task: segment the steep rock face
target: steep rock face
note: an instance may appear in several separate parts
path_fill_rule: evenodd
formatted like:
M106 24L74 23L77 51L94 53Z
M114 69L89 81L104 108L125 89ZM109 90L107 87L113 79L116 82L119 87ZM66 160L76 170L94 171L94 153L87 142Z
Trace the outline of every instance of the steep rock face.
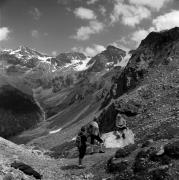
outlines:
M132 89L137 86L137 85L143 78L150 68L154 68L154 67L159 65L160 64L166 64L170 62L173 58L177 58L179 54L179 28L175 28L168 31L158 32L153 32L148 35L141 43L137 50L136 50L132 52L132 56L124 70L119 77L115 79L116 87L116 93L111 93L111 94L111 98L115 98L118 97L131 89ZM114 87L113 85L112 88ZM111 91L112 92L113 88Z
M168 76L174 72L176 73L176 69L178 65L179 51L179 28L173 28L173 29L157 33L155 32L150 33L142 42L136 51L132 51L132 56L129 61L128 65L125 68L121 73L119 77L114 78L114 83L111 87L111 89L108 95L105 99L102 104L101 109L108 105L112 99L116 99L117 104L117 110L113 103L108 107L106 109L100 117L102 125L101 125L103 130L108 132L110 128L106 128L106 122L109 125L114 119L113 117L106 119L106 116L110 115L111 109L116 112L120 112L128 116L134 112L133 116L137 115L140 110L141 106L141 102L127 102L127 105L120 100L117 99L124 94L130 92L141 85L141 83L146 84L150 84L154 79L151 79L151 82L147 82L146 78L154 76L156 81L162 74L163 78ZM146 95L150 99L152 95L149 91ZM171 68L171 71L166 71L165 67ZM175 69L173 69L171 64L175 64ZM167 77L170 78L172 82L175 77ZM158 72L158 76L154 73ZM128 107L125 111L124 107ZM123 109L122 111L121 106Z
M168 31L158 32L153 32L148 35L141 43L139 47L136 51L134 51L128 65L125 69L124 73L121 77L126 84L123 88L124 90L129 88L135 86L136 83L148 72L149 68L152 68L157 66L161 64L167 65L173 58L177 58L178 57L179 45L179 28L175 28ZM118 91L118 97L122 92Z
M18 89L14 87L10 84L1 79L0 96L0 121L1 125L0 130L0 136L7 138L11 136L15 135L21 132L34 126L44 118L43 113L39 106L36 103L32 96L23 92L22 92Z

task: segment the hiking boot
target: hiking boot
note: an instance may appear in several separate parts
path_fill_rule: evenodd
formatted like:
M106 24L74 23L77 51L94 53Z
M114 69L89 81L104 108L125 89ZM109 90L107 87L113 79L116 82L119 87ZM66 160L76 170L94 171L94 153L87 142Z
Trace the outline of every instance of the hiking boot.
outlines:
M120 139L121 138L120 135L116 135L116 139Z
M123 132L122 137L124 140L125 138L125 134Z
M105 151L100 150L99 153L105 153Z
M90 155L93 155L94 153L95 152L91 152Z
M79 168L82 169L86 167L82 165L78 165Z

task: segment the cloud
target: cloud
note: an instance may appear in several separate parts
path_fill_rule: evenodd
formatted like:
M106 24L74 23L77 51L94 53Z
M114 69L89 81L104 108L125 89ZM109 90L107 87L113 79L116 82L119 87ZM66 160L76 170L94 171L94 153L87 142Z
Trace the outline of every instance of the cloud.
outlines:
M112 45L127 52L131 49L125 45L120 41L116 41L118 42L114 42L110 44Z
M166 29L170 29L174 27L179 26L179 11L175 10L172 10L172 11L163 15L156 17L158 18L153 19L152 25L153 24L155 30L158 31L164 30Z
M174 27L179 26L179 11L174 10L170 12L163 15L159 16L154 19L153 18L152 25L149 29L145 30L146 29L139 29L139 30L132 33L131 38L132 41L136 42L136 45L139 45L141 41L142 40L152 31L160 31L169 29L174 28Z
M35 7L36 8L32 8L29 13L30 13L35 20L39 20L42 15L42 14L39 9Z
M87 3L88 5L93 4L94 4L99 0L88 0Z
M106 15L106 11L107 11L104 6L101 5L99 8L99 12L104 16Z
M6 27L0 27L0 41L3 41L8 39L8 34L9 36L10 30Z
M157 10L158 11L168 3L172 1L173 0L129 0L129 3L133 4L138 5L146 6L154 10Z
M137 47L140 43L142 39L143 41L144 37L145 39L146 37L149 33L149 31L148 30L140 29L139 30L134 32L133 34L132 32L131 39L131 40L135 42L136 44Z
M52 51L52 55L55 56L57 56L57 51Z
M90 21L88 26L82 26L77 30L76 35L72 36L72 38L79 40L84 40L82 41L89 39L92 34L96 34L101 32L103 30L104 26L104 24L96 20L94 21Z
M114 23L122 20L122 23L125 25L134 27L134 26L138 24L144 19L146 19L150 17L151 16L151 12L147 8L142 6L138 6L126 4L124 4L122 0L115 0L114 8L112 14L110 16L112 23L112 24Z
M173 28L177 26L179 26L179 10L172 10L172 11L159 16L154 19L153 18L152 24L150 28L146 29L141 28L136 31L132 32L131 34L113 43L115 45L122 48L122 49L126 47L131 47L135 46L135 47L139 46L139 45L143 39L145 39L150 32L155 31L160 31L169 29Z
M142 19L148 18L152 15L151 14L149 10L147 8L139 6L139 7L123 4L119 2L119 3L116 4L114 8L113 14L111 14L111 19L113 23L119 21L121 17L122 21L122 23L129 26L135 26L135 25L140 23Z
M85 54L89 56L94 56L98 54L99 53L100 53L105 50L105 47L101 45L95 44L91 47L86 47L85 50Z
M39 38L39 34L38 30L32 30L31 33L32 37L35 38Z
M91 45L93 46L87 46L86 48L80 47L73 47L72 49L73 51L77 51L83 53L87 56L88 56L92 57L100 53L106 49L103 45L95 44Z
M133 32L131 36L130 35L130 39L136 43L136 47L137 46L140 44L141 40L143 40L150 32L155 31L160 31L169 29L173 28L177 26L179 26L179 11L173 10L172 11L163 15L159 16L154 19L153 18L152 25L149 29L145 30L146 29L140 29L137 31Z
M82 7L78 7L80 8L76 8L74 12L75 16L81 19L85 19L90 20L96 19L96 16L93 10Z
M6 4L8 0L0 0L0 8L4 6Z

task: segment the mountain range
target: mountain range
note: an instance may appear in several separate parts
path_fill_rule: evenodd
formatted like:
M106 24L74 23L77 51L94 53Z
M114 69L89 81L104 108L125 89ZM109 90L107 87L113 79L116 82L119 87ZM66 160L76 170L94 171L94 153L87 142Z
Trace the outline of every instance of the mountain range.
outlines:
M172 179L176 180L178 177L175 167L179 167L177 150L178 152L179 104L179 66L179 27L159 32L152 32L142 41L137 49L130 51L130 54L119 48L109 45L105 50L93 57L87 57L83 53L75 52L62 53L53 58L26 47L20 47L16 50L2 50L0 53L0 100L1 98L0 108L1 124L4 124L0 129L0 135L18 144L24 144L52 150L51 156L56 157L75 158L76 154L74 144L74 139L81 126L85 125L95 117L97 117L100 129L103 134L109 133L115 129L115 118L118 113L122 114L127 121L128 127L132 130L135 135L135 143L133 147L130 146L126 151L130 150L128 161L122 162L120 155L108 161L108 168L110 172L114 172L116 166L124 167L124 171L117 172L117 177L121 179L154 179L154 174L150 174L157 168L166 165L168 174L163 179ZM168 153L164 153L166 160L161 156L154 160L154 156L149 153L152 157L145 155L145 150L141 149L142 145L147 146L146 151L153 152L155 148L161 147ZM165 145L175 142L173 149L166 150ZM97 169L101 171L102 164L98 166L90 168L96 173ZM176 158L171 155L169 151L175 152ZM159 171L160 169L157 169L158 176L162 177ZM150 165L143 165L148 161ZM174 166L170 166L169 160ZM7 128L12 127L10 131ZM146 142L151 145L145 145Z
M120 62L125 58L126 52L113 46L108 46L106 50L92 58L87 57L83 54L78 52L74 52L62 53L56 56L57 57L52 57L45 55L27 47L20 46L17 50L2 50L0 53L0 67L1 75L6 79L13 81L15 85L19 87L18 90L19 90L35 99L36 103L38 101L42 110L43 108L47 118L57 113L67 107L73 104L77 101L81 101L83 99L87 96L97 92L98 91L106 91L102 88L106 86L105 79L111 76L113 69L120 67ZM59 98L55 98L58 94ZM51 103L48 99L52 99Z

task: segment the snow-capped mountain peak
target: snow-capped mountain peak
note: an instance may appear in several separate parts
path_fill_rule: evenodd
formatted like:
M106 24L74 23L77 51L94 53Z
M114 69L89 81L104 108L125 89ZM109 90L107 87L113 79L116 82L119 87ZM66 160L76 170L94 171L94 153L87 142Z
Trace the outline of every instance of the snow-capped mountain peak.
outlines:
M25 60L29 59L36 58L43 61L48 59L51 58L53 58L46 55L40 53L33 49L27 48L29 47L21 46L15 50L11 50L10 54L13 55L14 55L18 58L24 58Z

